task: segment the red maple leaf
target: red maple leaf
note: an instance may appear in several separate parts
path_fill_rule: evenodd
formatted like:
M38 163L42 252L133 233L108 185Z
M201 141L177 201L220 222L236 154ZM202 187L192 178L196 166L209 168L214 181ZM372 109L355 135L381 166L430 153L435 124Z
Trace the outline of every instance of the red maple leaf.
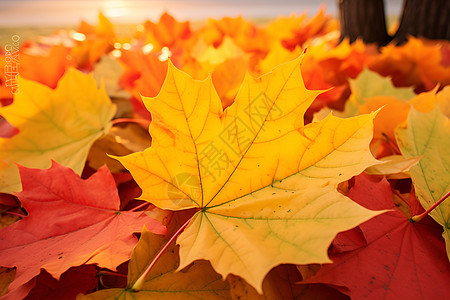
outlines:
M413 222L394 205L390 185L385 179L379 182L374 182L366 173L355 178L355 185L347 195L356 202L370 209L376 210L385 209L393 210L369 220L359 226L367 242L367 246L353 245L348 245L348 249L360 247L356 250L338 253L331 251L330 256L334 263L323 266L315 276L307 279L302 283L323 283L348 287L351 299L446 299L450 293L450 264L447 258L444 241L441 235L443 230L429 217L417 223ZM423 210L412 192L408 202L411 215L416 215L419 210ZM355 230L340 234L345 236L338 237L340 245L345 240L354 242ZM345 238L346 234L350 234L354 237Z
M14 290L38 275L41 267L57 279L69 268L83 264L95 264L113 270L120 264L129 259L131 252L137 241L132 232L140 232L144 224L154 233L165 234L167 229L159 222L149 217L143 212L119 211L120 201L114 180L108 169L104 166L87 180L83 180L70 169L52 161L52 167L46 170L26 168L19 166L23 189L17 196L29 214L20 221L0 230L0 266L17 268L16 276L9 289Z

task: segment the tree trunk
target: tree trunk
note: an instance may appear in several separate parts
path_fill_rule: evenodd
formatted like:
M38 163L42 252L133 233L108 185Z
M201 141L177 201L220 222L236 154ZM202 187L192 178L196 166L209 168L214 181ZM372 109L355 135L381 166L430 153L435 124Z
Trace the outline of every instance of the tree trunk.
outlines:
M418 38L419 36L431 39L441 39L450 40L450 0L404 0L403 7L403 12L398 30L394 38L397 42L399 44L406 42L409 34Z
M341 41L345 38L349 38L349 42L354 42L357 38L361 38L366 43L375 43L380 46L388 44L391 40L391 38L387 33L385 20L384 5L383 0L338 0Z

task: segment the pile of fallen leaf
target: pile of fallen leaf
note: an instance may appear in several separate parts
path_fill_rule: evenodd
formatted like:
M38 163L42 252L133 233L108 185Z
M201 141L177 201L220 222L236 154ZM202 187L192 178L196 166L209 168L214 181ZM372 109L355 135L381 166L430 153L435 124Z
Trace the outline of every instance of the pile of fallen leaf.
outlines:
M340 42L337 23L321 9L315 16L294 15L258 25L240 17L208 21L194 26L164 13L158 23L147 21L125 36L116 35L112 24L101 14L97 27L83 22L76 31L62 30L20 46L19 93L13 97L4 80L5 52L0 52L0 97L2 103L0 129L0 291L1 299L279 299L446 299L450 292L450 200L443 201L450 188L450 43L412 38L402 46L390 45L378 49L371 44Z

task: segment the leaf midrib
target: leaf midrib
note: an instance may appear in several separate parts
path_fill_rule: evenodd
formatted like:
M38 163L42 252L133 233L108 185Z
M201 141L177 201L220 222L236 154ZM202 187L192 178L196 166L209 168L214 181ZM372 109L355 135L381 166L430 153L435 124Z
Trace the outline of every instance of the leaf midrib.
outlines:
M214 196L208 201L204 207L206 208L218 195L223 189L230 180L236 171L246 155L254 143L259 134L266 123L267 119L275 104L279 99L280 95L284 90L287 83L290 79L298 67L296 66L292 71L284 82L278 93L272 103L260 127L249 145L241 157L233 170L220 188ZM266 95L267 85L264 91L264 96L267 96ZM250 86L248 87L248 91L250 94ZM250 85L250 81L249 79L248 84L249 85ZM250 99L250 95L248 95L248 99ZM235 121L236 123L236 118ZM203 195L203 190L202 193Z
M200 168L199 156L197 146L195 142L196 139L194 137L192 133L191 128L188 117L186 114L186 110L185 110L183 102L177 86L174 73L173 72L171 73L175 88L181 107L182 107L183 115L185 119L189 133L190 136L195 150L195 156L197 163L196 162L199 179L199 182L201 194L201 206L198 207L203 207L203 203L204 195L202 179ZM192 201L198 205L198 203L193 199L189 195L189 197ZM197 100L199 96L197 94Z

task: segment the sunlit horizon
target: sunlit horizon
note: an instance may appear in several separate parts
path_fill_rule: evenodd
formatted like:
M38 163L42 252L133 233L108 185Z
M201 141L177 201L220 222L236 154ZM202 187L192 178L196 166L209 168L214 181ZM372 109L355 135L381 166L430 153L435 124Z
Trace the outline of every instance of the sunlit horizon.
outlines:
M100 11L114 23L139 23L148 20L156 21L166 11L179 20L200 20L208 18L220 18L226 16L242 16L248 18L272 18L281 15L288 15L292 13L308 12L312 16L322 5L326 5L326 14L337 15L337 5L335 0L317 1L293 0L281 0L277 1L261 0L257 1L251 0L212 1L200 0L189 1L173 0L166 1L158 0L145 1L135 0L128 1L118 0L80 0L58 1L46 0L42 1L22 0L9 0L0 2L0 26L4 27L25 26L44 26L67 25L76 25L82 20L89 22L95 22ZM385 1L387 13L396 15L400 10L401 0Z

